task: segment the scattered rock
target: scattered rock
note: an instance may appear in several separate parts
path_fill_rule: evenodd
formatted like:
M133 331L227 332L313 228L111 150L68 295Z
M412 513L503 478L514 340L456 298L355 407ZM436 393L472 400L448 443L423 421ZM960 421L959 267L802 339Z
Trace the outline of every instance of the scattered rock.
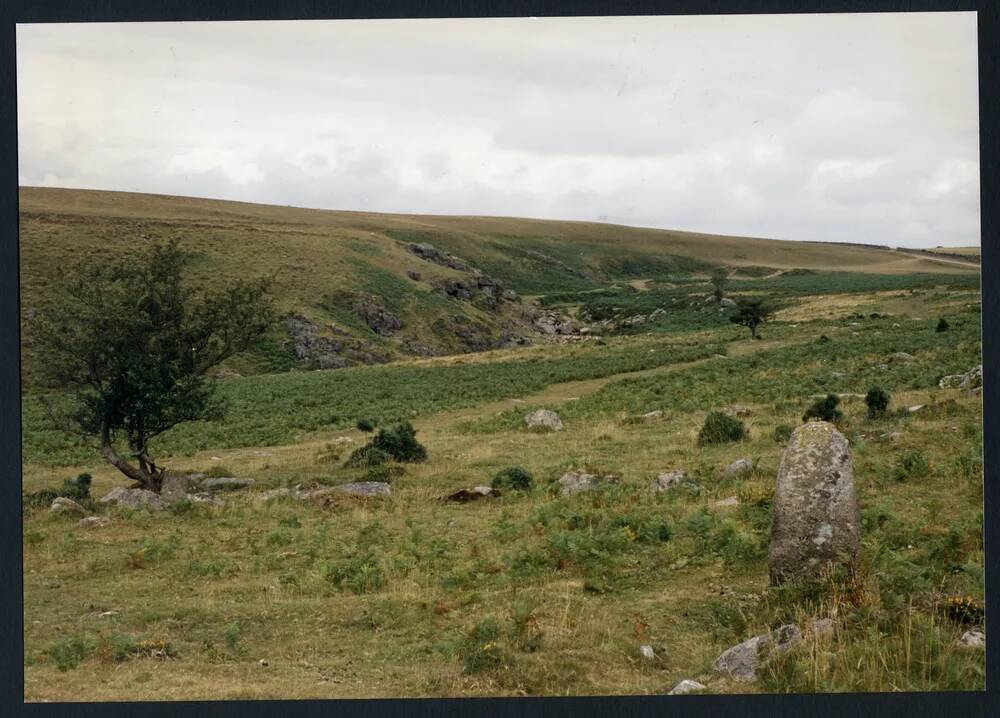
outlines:
M652 482L654 490L658 492L666 491L680 485L686 478L686 472L682 470L674 470L659 474Z
M620 479L614 475L599 476L579 471L564 474L559 480L560 489L559 493L564 496L571 495L581 492L592 490L603 484L620 484Z
M925 407L925 405L921 404L920 405L916 405L909 407L908 407L907 411L911 413L915 413L919 411Z
M965 631L959 640L959 644L963 647L976 648L985 648L985 634L983 631L976 629Z
M835 624L834 619L828 618L820 618L812 621L810 628L812 634L817 637L822 636L828 636L834 634Z
M220 498L209 492L186 493L183 498L194 504L210 504L220 506L224 505L224 501Z
M724 477L728 478L746 473L750 471L754 468L753 462L749 459L745 458L740 458L729 464L724 471Z
M472 267L455 256L437 249L432 245L424 243L411 243L406 247L410 252L424 260L443 266L461 271L472 272Z
M904 352L895 352L889 356L889 363L910 363L916 360L916 357L908 353Z
M474 500L486 497L499 497L502 493L498 490L488 486L476 486L469 489L462 489L445 497L445 501L464 503Z
M531 429L540 430L558 431L563 429L563 425L559 416L555 412L544 409L540 409L525 415L524 419L526 426Z
M255 480L251 478L221 477L214 477L201 480L200 487L204 490L237 490L247 488L255 484Z
M267 667L269 664L267 660L265 659L260 659L259 661L259 665L263 667Z
M895 441L903 437L903 432L897 431L886 433L880 435L880 439L891 441Z
M100 499L101 504L115 504L132 509L145 508L151 510L162 510L166 508L166 502L155 492L140 488L130 489L117 487Z
M105 618L114 616L119 614L120 612L116 610L110 610L99 613L98 616L100 618Z
M173 503L195 489L200 484L201 475L189 475L167 474L163 480L160 489L160 497L168 504Z
M641 656L648 660L655 660L656 656L652 646L648 645L643 645L639 648Z
M80 504L66 497L56 497L53 501L49 510L51 514L72 514L85 515L87 512Z
M982 386L982 365L979 365L962 374L944 376L939 382L939 388L957 388L973 390Z
M723 652L713 664L715 670L742 682L751 682L757 679L756 670L771 654L785 652L801 641L801 633L796 625L786 624L767 634L756 636Z
M255 450L251 453L255 456L259 457L263 457L272 456L273 454L272 452L260 450Z
M739 404L734 404L724 408L723 412L731 417L740 418L746 417L752 415L752 411L749 407Z
M732 299L728 297L723 297L719 303L721 307L728 308L733 308L737 306L736 302Z
M367 482L348 483L331 488L335 491L361 497L372 497L387 496L391 495L391 485L385 482Z
M261 501L267 501L288 496L292 494L292 490L287 488L278 488L276 489L268 490L255 495L254 498Z
M661 410L653 410L642 415L644 419L650 420L654 420L662 418L664 416L664 412Z
M812 421L799 426L793 433L781 459L773 504L772 536L769 557L771 584L777 585L791 578L820 578L830 564L854 565L860 548L860 512L854 491L852 454L847 440L830 422Z
M422 277L421 273L415 270L407 270L406 274L411 280L416 281L420 281Z
M82 528L98 528L107 526L112 522L108 517L95 515L93 516L89 516L84 518L79 521L79 526Z
M390 336L403 327L402 321L394 314L371 299L361 299L354 306L355 313L377 334L384 336Z
M667 695L684 695L700 691L705 690L706 686L696 681L689 679L684 679L677 684L674 688L669 691Z

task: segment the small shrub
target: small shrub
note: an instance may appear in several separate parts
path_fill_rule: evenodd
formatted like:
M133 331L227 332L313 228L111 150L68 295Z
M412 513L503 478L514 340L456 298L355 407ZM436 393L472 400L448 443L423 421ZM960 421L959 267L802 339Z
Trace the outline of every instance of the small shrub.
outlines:
M364 554L344 561L332 567L328 574L329 579L337 588L347 588L356 594L360 594L378 591L386 585L387 581L381 566L375 554Z
M362 418L357 421L356 426L357 429L364 432L373 432L375 428L375 422L370 419Z
M936 327L936 332L943 332L948 331L950 327L949 323L944 319L946 318L940 317L938 323Z
M345 463L345 466L356 468L371 468L380 466L392 460L393 457L387 452L371 444L367 444L364 446L360 447L351 454Z
M88 473L81 473L75 478L65 480L62 488L61 495L76 501L82 501L90 498L90 489L92 480L92 476Z
M868 411L868 418L874 419L886 416L891 398L889 393L880 387L871 387L867 393L865 399Z
M806 411L803 416L803 421L807 422L814 418L830 422L838 422L843 418L843 414L837 408L840 402L840 398L835 394L829 394L824 398L820 399L813 403Z
M56 664L57 669L64 672L75 668L95 650L97 646L93 640L78 635L74 635L50 646L45 652Z
M791 437L793 431L793 427L787 424L779 424L774 430L772 437L775 442L780 443L787 443Z
M386 453L398 462L421 462L427 459L426 448L415 439L416 431L410 422L405 421L387 428L382 428L371 442L372 446Z
M898 465L895 472L894 477L897 481L904 481L911 478L921 478L927 476L930 472L930 465L924 456L919 452L911 452L902 459Z
M459 655L463 661L463 673L470 675L498 668L504 664L504 656L500 641L502 634L502 629L498 621L492 618L488 618L478 623L469 630L459 646Z
M746 438L747 432L743 422L721 412L710 412L706 418L705 422L698 435L697 445L701 446L738 441Z
M503 490L513 490L528 491L534 486L534 480L532 474L526 470L520 467L509 467L498 472L494 477L491 483L492 488Z
M824 334L823 334L817 339L817 343L823 344L828 343L832 341L831 338Z

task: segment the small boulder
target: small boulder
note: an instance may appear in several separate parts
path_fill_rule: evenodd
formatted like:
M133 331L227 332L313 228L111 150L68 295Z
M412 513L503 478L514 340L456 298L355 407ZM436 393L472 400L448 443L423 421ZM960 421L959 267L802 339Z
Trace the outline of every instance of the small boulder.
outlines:
M559 493L564 496L572 495L580 492L592 490L602 485L611 484L620 484L620 479L614 475L599 476L579 471L567 473L559 479L560 488Z
M469 489L462 489L446 496L445 500L451 502L466 503L478 499L486 497L498 497L502 494L499 490L488 486L476 486Z
M166 508L166 502L155 492L139 488L129 489L118 486L99 500L101 504L115 504L132 509L145 508L151 510L162 510Z
M976 629L965 631L959 640L959 645L963 647L972 648L985 648L985 634L983 631Z
M383 482L373 482L370 481L345 484L331 488L335 491L361 497L378 497L391 495L391 488L390 484Z
M84 515L88 512L78 503L66 497L58 497L53 500L49 510L50 514L59 515L67 515L71 514Z
M752 410L747 406L739 404L734 404L724 408L723 413L735 418L743 418L752 415Z
M674 470L667 472L661 473L654 479L652 483L654 491L659 492L666 491L680 485L686 478L686 472L682 470Z
M729 464L724 471L724 477L728 478L731 477L744 474L750 471L754 468L753 463L750 459L744 458L740 458Z
M183 498L194 504L209 504L219 506L224 505L224 501L220 498L209 492L197 492L195 493L189 493L184 495Z
M661 410L653 410L642 415L643 418L647 420L655 420L660 419L664 416L664 412Z
M544 409L540 409L525 415L524 420L526 425L529 429L545 431L559 431L563 429L563 425L559 416L555 412Z
M696 681L689 679L683 679L668 692L668 695L684 695L700 691L705 690L706 686Z
M160 489L160 496L168 504L175 502L197 487L199 483L200 476L167 474L162 481Z
M854 490L852 453L847 440L830 422L812 421L799 426L794 432L782 457L777 477L773 508L772 534L769 558L771 583L776 586L791 578L820 579L831 564L854 565L860 549L860 512Z
M108 517L95 515L93 516L89 516L82 519L78 522L81 528L98 528L107 526L112 522Z
M214 477L202 480L200 484L200 488L205 491L218 490L237 490L247 488L255 484L255 480L251 478L221 477Z
M916 357L906 352L895 352L889 356L889 363L910 363L916 360Z
M643 645L639 647L640 653L642 657L648 660L655 660L656 656L654 650L651 645Z
M421 273L415 270L407 270L406 274L411 280L416 281L420 281L422 277Z
M772 654L785 652L801 641L801 633L796 625L786 624L767 634L756 636L723 652L713 664L715 670L741 682L751 682L757 679L756 670Z

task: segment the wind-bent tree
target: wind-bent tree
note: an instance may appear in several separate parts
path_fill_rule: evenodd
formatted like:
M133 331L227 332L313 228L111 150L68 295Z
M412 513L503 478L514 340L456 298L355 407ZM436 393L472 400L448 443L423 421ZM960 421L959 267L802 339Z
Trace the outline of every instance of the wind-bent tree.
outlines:
M772 317L774 313L773 307L762 297L740 297L735 300L736 305L729 317L731 322L746 326L750 329L752 339L758 339L757 330L758 326Z
M30 329L48 373L56 385L70 389L72 408L60 417L60 427L97 440L103 457L142 488L158 491L165 473L150 454L150 440L182 422L221 417L223 409L205 372L235 353L244 350L274 322L275 314L269 291L270 280L235 281L214 289L197 293L183 281L187 257L176 241L155 244L142 254L109 263L92 262L70 270L55 292L54 300L34 318ZM131 457L121 455L117 447L126 444Z
M727 269L723 267L717 267L711 271L710 280L713 286L713 295L717 304L723 299L725 287L728 281L729 274Z

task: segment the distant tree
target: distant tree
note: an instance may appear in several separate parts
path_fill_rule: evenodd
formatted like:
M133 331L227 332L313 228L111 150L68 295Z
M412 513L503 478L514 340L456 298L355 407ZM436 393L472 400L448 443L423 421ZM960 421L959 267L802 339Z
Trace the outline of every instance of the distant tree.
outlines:
M762 297L740 297L735 300L736 305L730 316L731 322L745 326L749 328L753 339L758 339L757 330L758 326L772 317L774 313L773 307Z
M188 257L176 241L154 244L140 255L109 262L88 262L67 269L62 283L53 288L53 301L37 315L28 329L45 359L44 370L55 385L69 389L71 409L60 412L50 407L50 415L62 429L95 439L104 458L139 486L158 492L166 470L155 463L149 441L180 423L219 417L223 410L205 373L235 353L244 350L274 322L275 315L269 292L269 280L238 280L209 291L195 292L183 280ZM128 455L119 454L121 442L128 446Z
M724 295L724 291L725 287L728 282L729 273L727 269L723 267L718 267L713 269L710 278L713 288L713 295L717 303L721 301Z

